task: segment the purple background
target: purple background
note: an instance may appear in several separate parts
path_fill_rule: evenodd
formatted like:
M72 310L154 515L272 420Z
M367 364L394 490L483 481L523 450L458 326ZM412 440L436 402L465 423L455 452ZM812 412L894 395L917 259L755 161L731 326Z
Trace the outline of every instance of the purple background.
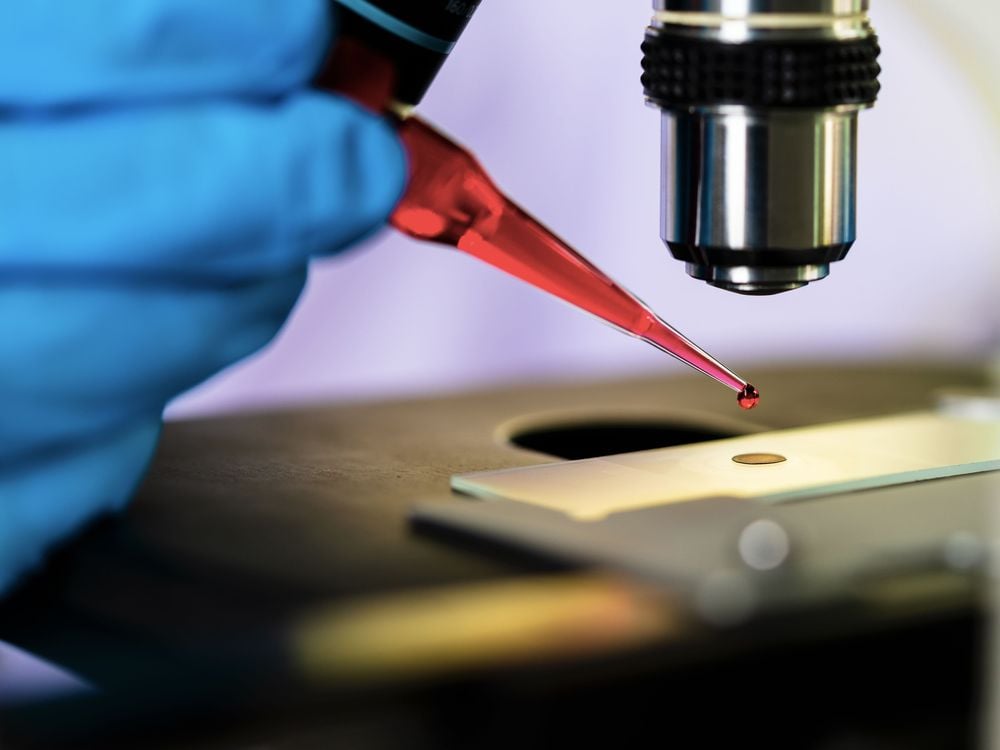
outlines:
M708 351L751 380L755 363L782 360L878 359L908 356L979 358L998 350L998 234L994 227L1000 189L1000 148L989 102L982 95L983 74L994 88L1000 86L995 68L980 67L978 84L964 72L954 40L913 11L924 6L902 0L875 0L872 16L883 45L883 92L875 109L860 115L859 239L847 260L834 266L830 278L806 289L772 298L740 298L689 279L658 238L659 114L643 106L638 78L642 30L650 15L649 1L486 0L420 110L473 149L508 192ZM681 364L457 252L419 243L386 231L360 249L314 265L307 291L280 337L266 350L175 402L167 414L175 417L292 403L432 392L502 382L682 370Z

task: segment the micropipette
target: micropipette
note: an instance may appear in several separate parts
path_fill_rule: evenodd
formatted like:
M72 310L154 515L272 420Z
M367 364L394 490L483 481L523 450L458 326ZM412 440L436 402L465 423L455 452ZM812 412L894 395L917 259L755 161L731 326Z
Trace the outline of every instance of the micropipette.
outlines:
M658 317L651 309L593 265L501 192L472 154L415 115L400 121L399 132L410 159L410 181L404 196L390 219L392 225L409 236L452 246L600 318L611 325L666 352L737 392L740 406L749 410L758 402L760 392Z

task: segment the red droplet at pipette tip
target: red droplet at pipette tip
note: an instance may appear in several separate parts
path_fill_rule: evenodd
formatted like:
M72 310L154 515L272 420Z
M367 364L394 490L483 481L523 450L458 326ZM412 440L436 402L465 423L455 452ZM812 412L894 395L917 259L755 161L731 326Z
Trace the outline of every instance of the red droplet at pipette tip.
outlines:
M737 400L739 405L742 409L747 410L754 408L759 401L760 397L759 390L751 384L747 383L737 396Z
M736 391L741 408L751 409L759 399L758 391L658 317L649 308L541 224L501 192L472 155L416 116L401 122L399 131L409 154L411 175L407 191L391 218L392 225L411 236L450 245L484 261L599 318L617 328L647 342Z

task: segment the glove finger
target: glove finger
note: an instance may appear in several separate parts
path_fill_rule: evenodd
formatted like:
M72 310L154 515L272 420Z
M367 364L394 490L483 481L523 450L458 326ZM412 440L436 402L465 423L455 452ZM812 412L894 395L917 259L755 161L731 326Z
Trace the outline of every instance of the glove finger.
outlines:
M50 456L43 462L0 470L0 595L8 588L18 576L38 564L44 552L56 542L77 530L89 519L101 512L119 509L135 490L153 454L160 430L160 422L157 414L147 416L124 429L79 443L73 450Z
M71 0L34 0L5 3L0 28L0 107L27 108L213 95L272 96L303 85L316 73L331 37L330 11L326 0Z
M102 267L110 272L198 277L241 280L300 266L309 255L335 250L367 234L385 221L403 189L406 162L397 135L384 121L339 98L309 91L268 107L236 102L186 103L53 120L9 121L0 126L0 271L0 282L36 270L77 276L98 273Z
M160 414L169 399L264 346L281 327L304 285L304 269L285 276L248 285L220 288L21 286L0 288L0 393L4 394L4 408L0 412L0 466L50 452L95 434L116 430L143 414Z

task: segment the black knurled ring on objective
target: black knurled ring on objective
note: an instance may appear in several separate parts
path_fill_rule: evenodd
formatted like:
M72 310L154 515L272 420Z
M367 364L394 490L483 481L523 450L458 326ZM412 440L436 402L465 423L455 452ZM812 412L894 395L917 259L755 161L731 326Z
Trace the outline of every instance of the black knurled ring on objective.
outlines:
M880 52L876 36L846 41L756 41L731 43L677 36L650 28L641 49L644 53L642 83L647 99L663 107L721 104L791 107L824 107L848 104L872 104L879 91L877 58Z

